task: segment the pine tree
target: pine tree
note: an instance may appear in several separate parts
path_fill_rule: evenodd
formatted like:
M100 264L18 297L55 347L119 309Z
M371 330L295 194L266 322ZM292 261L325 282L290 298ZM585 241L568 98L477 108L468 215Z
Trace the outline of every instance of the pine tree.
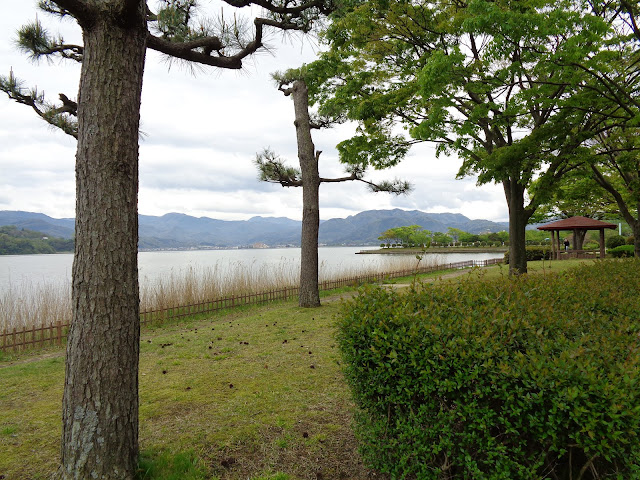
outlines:
M76 242L72 281L73 318L68 340L63 408L63 432L58 477L64 479L134 479L136 474L138 451L138 407L139 299L137 260L138 227L137 206L138 178L138 142L141 91L146 49L150 48L182 61L229 69L240 69L244 60L262 47L263 32L266 27L308 31L314 21L330 10L330 4L322 0L301 1L277 0L225 0L232 8L259 5L268 15L254 19L251 33L236 22L203 22L194 27L196 2L192 0L163 0L159 12L153 13L143 0L46 0L39 3L40 8L56 15L73 17L82 29L84 45L67 45L62 38L51 38L37 22L21 30L20 44L36 58L57 55L82 63L77 104L61 97L62 106L51 105L37 92L24 90L12 74L0 82L0 87L12 98L31 107L45 120L77 138L76 171Z
M322 152L316 151L310 130L329 127L337 121L326 118L312 118L309 111L309 99L308 88L301 70L292 70L283 75L275 74L280 90L287 96L291 96L294 104L296 134L300 169L287 167L282 159L268 148L256 157L256 164L259 170L261 180L280 184L284 187L303 187L303 210L301 240L301 264L299 290L299 306L304 307L319 307L320 303L318 278L319 272L318 256L319 214L319 189L321 183L331 183L351 181L359 181L368 185L372 191L379 192L383 191L397 194L408 193L411 186L406 182L400 181L373 183L364 179L365 166L353 164L347 166L348 176L336 178L321 178L319 172L319 159Z

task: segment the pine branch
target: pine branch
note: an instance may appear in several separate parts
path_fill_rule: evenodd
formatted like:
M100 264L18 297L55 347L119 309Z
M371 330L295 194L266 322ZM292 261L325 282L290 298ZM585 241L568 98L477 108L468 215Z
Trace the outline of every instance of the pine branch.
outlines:
M9 98L21 104L29 106L44 120L50 125L77 139L78 137L78 129L77 120L71 117L77 117L77 103L71 100L65 94L59 94L62 105L57 107L45 101L44 94L32 89L28 94L11 71L8 77L0 76L0 90L6 93Z
M259 6L270 12L285 15L300 15L307 11L314 9L323 14L329 14L335 8L332 2L328 2L323 0L315 0L292 7L288 6L289 2L284 2L280 4L263 0L223 0L229 5L238 8L254 5Z
M368 185L369 189L375 193L383 192L390 193L396 195L403 195L409 194L413 190L413 186L409 182L396 179L392 181L383 181L379 183L375 183L362 179L358 180Z
M227 69L242 69L242 60L254 53L263 46L263 32L265 26L287 31L309 31L311 25L319 16L319 8L324 0L318 0L294 7L265 2L258 3L272 14L267 18L255 18L252 27L234 16L231 22L226 21L222 13L218 19L202 22L196 27L192 27L195 0L165 0L165 8L160 9L156 15L151 14L147 17L155 19L155 34L150 32L147 39L148 47L176 59ZM242 2L228 4L237 7L248 6L255 2Z
M273 183L278 183L284 187L297 187L302 186L301 172L293 167L287 167L282 159L271 150L267 148L261 153L256 155L255 163L259 171L259 180Z
M61 36L56 39L52 38L37 18L34 22L23 26L17 32L18 36L16 43L19 49L27 53L32 60L37 62L43 57L49 57L57 54L64 58L73 60L81 63L84 50L82 45L66 44Z

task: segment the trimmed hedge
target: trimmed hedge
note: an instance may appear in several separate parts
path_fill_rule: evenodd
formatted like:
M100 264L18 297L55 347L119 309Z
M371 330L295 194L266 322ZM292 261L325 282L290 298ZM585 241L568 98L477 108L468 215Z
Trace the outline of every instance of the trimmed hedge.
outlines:
M402 294L371 286L343 307L339 321L339 342L345 363L345 372L359 410L355 423L363 457L375 468L396 478L423 479L575 479L610 478L629 480L640 478L640 297L640 260L611 261L557 275L508 277L487 281L465 281L460 284L416 285Z
M607 250L607 253L611 255L616 258L627 257L634 257L635 249L634 245L628 245L624 244L626 245L621 245Z
M535 261L545 259L550 259L552 252L550 246L526 246L526 257L527 261ZM509 264L509 252L504 253L504 263Z
M614 235L606 239L605 245L608 249L612 249L626 244L626 238L622 236L618 235Z

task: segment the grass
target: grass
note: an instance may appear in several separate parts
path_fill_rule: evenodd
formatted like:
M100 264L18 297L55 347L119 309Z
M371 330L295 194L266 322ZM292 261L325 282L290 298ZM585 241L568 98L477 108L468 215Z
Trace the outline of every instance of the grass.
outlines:
M369 478L367 470L361 463L350 427L352 406L339 366L332 319L338 308L337 301L315 310L301 309L290 302L160 328L143 333L140 360L140 416L141 478L293 479L302 478ZM64 362L62 356L0 367L0 450L0 473L7 478L47 478L56 468L61 430L60 401L62 395Z
M140 417L141 479L207 479L228 480L359 479L380 478L366 468L357 452L355 438L351 430L353 406L341 372L340 359L334 339L334 318L340 302L326 302L320 309L300 309L293 301L258 307L250 307L143 330L140 359ZM61 428L61 402L64 378L63 352L53 350L35 357L21 356L17 364L0 364L0 472L7 479L47 479L57 466ZM448 274L432 273L421 278L455 282L468 275L479 277L507 274L507 267L490 267L469 272L455 271L457 277L445 280ZM529 262L530 273L559 272L585 260L557 262Z

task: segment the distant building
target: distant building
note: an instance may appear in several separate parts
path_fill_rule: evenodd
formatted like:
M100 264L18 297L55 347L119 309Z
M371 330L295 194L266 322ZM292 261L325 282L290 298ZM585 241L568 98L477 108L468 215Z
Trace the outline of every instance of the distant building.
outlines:
M252 248L257 249L264 249L269 248L269 246L263 243L254 243L252 246Z

